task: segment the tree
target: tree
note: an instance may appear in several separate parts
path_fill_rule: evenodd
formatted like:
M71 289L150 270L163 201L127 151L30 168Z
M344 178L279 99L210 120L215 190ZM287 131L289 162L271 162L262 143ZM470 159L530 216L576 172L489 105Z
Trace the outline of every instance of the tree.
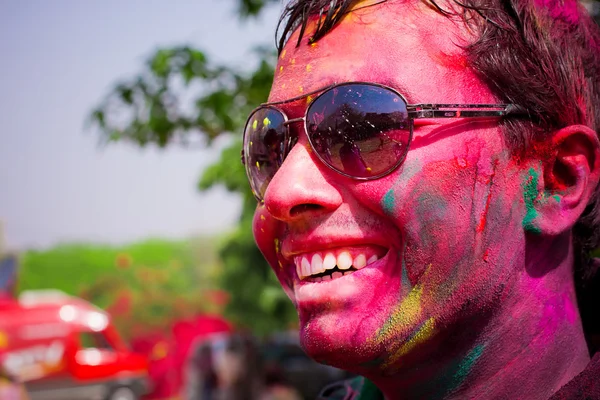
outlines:
M219 160L204 171L197 185L201 191L220 185L243 198L243 206L238 226L225 241L220 251L223 266L221 286L232 294L227 313L232 320L259 333L281 329L296 321L296 313L254 243L251 226L256 201L251 193L240 158L241 131L248 115L255 106L266 100L272 82L276 59L274 50L258 49L254 52L257 63L253 71L240 71L225 65L215 65L202 50L186 46L158 49L147 61L141 73L129 80L118 83L91 113L91 122L99 129L103 143L126 141L143 147L152 144L162 148L175 145L190 146L210 146L216 137L229 137L232 143L222 151ZM276 0L239 0L238 12L241 19L258 15L265 5Z

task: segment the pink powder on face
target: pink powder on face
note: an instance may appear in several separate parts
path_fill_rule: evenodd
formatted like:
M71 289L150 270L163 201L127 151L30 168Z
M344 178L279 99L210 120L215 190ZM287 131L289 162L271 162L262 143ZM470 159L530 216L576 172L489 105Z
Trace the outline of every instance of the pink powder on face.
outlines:
M572 299L565 293L563 296L565 311L565 313L567 320L570 324L574 324L578 319L579 317L579 313Z

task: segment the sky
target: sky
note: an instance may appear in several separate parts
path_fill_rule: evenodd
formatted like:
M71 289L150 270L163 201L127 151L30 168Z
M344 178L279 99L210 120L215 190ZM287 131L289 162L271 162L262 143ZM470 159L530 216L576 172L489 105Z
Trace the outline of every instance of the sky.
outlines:
M178 239L200 234L220 233L232 227L239 215L240 200L220 189L200 193L195 187L203 168L218 158L218 149L141 149L122 143L99 147L99 134L85 125L90 110L107 94L114 83L132 76L140 71L146 58L158 47L189 44L204 50L213 60L243 67L248 64L250 49L261 44L274 46L274 33L281 5L277 4L267 9L262 18L240 23L235 13L237 0L104 0L82 1L72 0L32 0L25 2L0 0L0 221L4 226L6 245L13 250L48 247L67 242L88 242L118 244L157 237Z

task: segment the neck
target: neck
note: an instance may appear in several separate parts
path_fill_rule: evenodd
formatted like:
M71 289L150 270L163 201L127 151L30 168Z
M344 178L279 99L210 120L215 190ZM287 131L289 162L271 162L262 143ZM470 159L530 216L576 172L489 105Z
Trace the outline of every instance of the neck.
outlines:
M403 398L453 399L474 398L513 398L546 399L583 370L589 361L589 355L577 307L572 269L573 261L571 244L569 240L564 258L556 257L555 251L547 251L539 246L556 246L556 243L536 244L527 254L551 254L540 259L530 259L512 284L500 307L488 318L481 329L475 328L481 325L481 316L474 317L472 323L463 321L437 348L436 352L417 366L412 365L391 376L365 375L378 386L388 400Z

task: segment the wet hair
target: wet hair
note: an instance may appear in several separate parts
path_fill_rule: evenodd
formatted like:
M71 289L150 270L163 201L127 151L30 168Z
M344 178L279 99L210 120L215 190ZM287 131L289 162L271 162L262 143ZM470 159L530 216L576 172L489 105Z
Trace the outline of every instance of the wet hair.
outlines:
M554 131L567 126L577 124L588 126L600 136L600 29L577 0L450 0L442 6L434 0L422 0L448 18L460 18L476 35L475 40L465 47L468 63L501 101L516 104L529 111L529 119L505 119L501 123L508 144L515 154L523 156L536 152L551 136ZM589 342L590 334L600 334L600 318L592 305L600 296L600 262L594 262L589 254L600 246L600 187L597 187L591 200L573 229L573 238L575 249L575 275L580 311ZM277 31L279 53L294 31L300 30L297 46L305 39L310 43L317 41L335 27L352 8L360 8L361 0L293 0L286 7L280 19ZM316 29L309 38L304 36L308 21L317 19ZM366 2L362 7L380 4L385 1ZM600 345L596 342L590 349Z

